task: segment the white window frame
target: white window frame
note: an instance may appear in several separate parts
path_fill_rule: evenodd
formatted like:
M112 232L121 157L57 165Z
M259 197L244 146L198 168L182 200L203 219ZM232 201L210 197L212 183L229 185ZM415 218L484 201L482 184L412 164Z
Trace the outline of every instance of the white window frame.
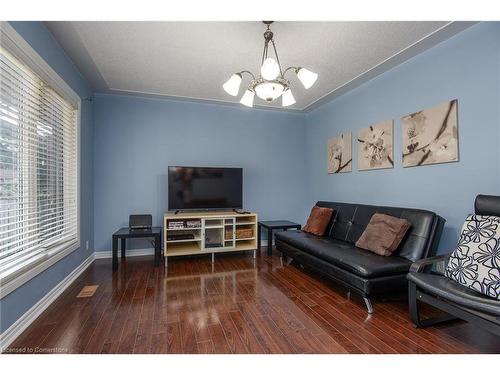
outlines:
M80 125L81 121L81 99L78 95L50 66L16 31L7 21L0 21L0 41L2 46L17 57L55 91L65 99L71 102L77 109L76 121L77 131L76 153L77 157L77 180L76 185L77 207L77 233L76 240L58 245L54 246L48 250L48 258L45 260L30 267L28 260L25 264L26 270L22 270L22 264L18 275L0 284L0 300L4 297L53 265L80 247L81 243L80 220L81 220L80 199L81 137Z

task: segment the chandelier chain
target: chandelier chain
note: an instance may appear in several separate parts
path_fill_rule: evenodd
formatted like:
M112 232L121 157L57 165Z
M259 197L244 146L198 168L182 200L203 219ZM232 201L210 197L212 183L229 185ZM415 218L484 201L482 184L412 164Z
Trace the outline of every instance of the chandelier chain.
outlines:
M275 44L274 39L271 39L271 40L275 54L279 68L281 77L284 78L283 76L283 72L281 66L281 65L277 51Z

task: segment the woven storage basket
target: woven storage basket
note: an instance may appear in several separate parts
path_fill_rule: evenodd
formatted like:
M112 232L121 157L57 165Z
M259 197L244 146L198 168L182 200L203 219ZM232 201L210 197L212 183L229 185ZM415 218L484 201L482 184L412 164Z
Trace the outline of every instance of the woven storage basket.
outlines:
M236 230L236 234L235 238L237 239L248 238L252 238L254 234L254 232L252 228L237 228ZM233 233L232 229L226 229L226 238L232 238L232 233Z

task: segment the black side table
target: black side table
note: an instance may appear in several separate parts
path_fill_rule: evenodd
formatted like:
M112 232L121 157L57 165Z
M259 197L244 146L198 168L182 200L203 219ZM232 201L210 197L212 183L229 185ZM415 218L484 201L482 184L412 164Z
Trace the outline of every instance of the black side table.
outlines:
M115 232L112 237L113 250L112 251L112 267L114 272L118 267L118 239L121 239L121 255L122 259L125 258L126 244L126 239L131 238L154 238L155 247L154 258L154 267L159 266L161 255L161 237L162 227L153 227L150 229L132 229L128 228L122 228Z
M258 248L260 251L261 245L261 227L265 228L268 233L268 247L267 254L270 255L272 254L273 230L283 230L285 231L289 229L295 229L300 230L301 226L300 224L285 220L278 220L274 221L258 221Z

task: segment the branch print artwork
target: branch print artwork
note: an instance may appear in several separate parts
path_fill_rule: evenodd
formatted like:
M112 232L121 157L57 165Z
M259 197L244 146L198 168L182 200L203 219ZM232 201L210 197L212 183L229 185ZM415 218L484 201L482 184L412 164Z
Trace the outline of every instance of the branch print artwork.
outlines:
M458 145L458 117L457 110L458 102L456 99L406 116L402 118L402 150L403 166L407 167L441 163L454 162L458 161L459 156Z
M372 126L359 130L358 135L358 170L364 170L390 168L394 168L393 155L393 120L389 120Z
M328 140L328 173L343 173L352 171L352 134L349 132Z

